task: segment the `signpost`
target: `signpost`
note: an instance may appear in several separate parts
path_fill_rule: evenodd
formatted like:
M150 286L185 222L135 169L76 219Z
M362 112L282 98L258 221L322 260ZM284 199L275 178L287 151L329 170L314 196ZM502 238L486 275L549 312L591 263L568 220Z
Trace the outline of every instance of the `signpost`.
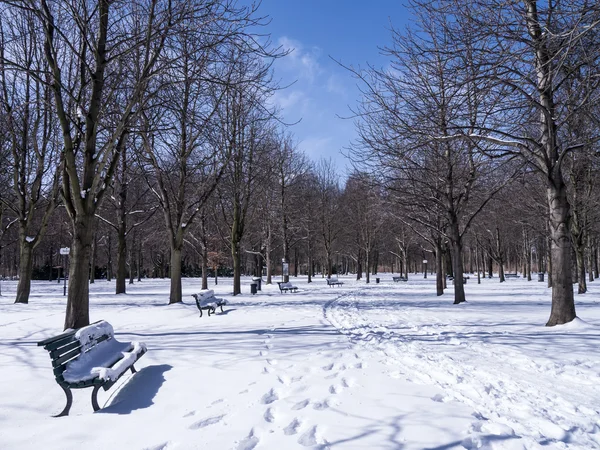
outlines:
M68 247L63 247L65 248L60 248L60 254L64 256L63 261L63 277L64 281L63 296L66 296L66 292L67 288L66 283L66 275L67 259L70 252L70 248Z
M424 261L423 259L424 271L424 278L427 278L427 262L429 262L425 259Z

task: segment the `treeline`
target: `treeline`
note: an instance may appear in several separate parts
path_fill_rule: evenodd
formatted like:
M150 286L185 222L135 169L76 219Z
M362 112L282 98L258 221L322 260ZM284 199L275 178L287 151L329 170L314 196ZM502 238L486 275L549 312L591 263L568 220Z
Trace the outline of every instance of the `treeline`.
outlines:
M552 292L552 311L547 325L565 324L576 317L572 281L578 282L580 294L586 291L586 273L597 272L599 127L600 108L600 4L583 0L570 0L561 2L481 0L447 0L435 1L413 0L409 2L415 25L407 30L392 30L392 44L383 50L390 63L384 68L349 68L361 83L363 96L355 111L359 136L352 156L402 205L397 214L436 251L439 264L444 245L450 246L455 283L455 303L466 301L461 279L465 268L463 257L467 243L475 240L475 247L487 245L489 258L503 266L509 256L504 243L523 241L527 272L534 247L538 258L548 252L547 263L537 263L548 269ZM497 204L499 196L505 197L504 208ZM521 229L509 229L516 220ZM443 280L438 277L438 294Z
M228 0L41 1L0 3L0 275L19 278L16 303L28 303L32 277L53 280L63 262L58 249L70 246L69 288L65 329L89 324L89 283L100 277L115 281L115 293L126 293L127 285L145 277L170 277L170 303L181 302L183 276L200 276L205 289L211 276L233 276L233 294L240 294L242 274L266 275L267 283L289 263L291 275L353 273L367 282L380 270L403 273L435 270L438 296L444 294L447 274L454 277L454 303L465 302L464 273L504 277L505 272L546 272L554 293L549 326L575 318L572 282L578 281L580 294L598 274L598 188L599 6L581 0L542 7L533 1L514 2L514 7L492 1L411 2L417 25L414 30L393 31L389 68L351 69L363 85L363 98L356 108L357 139L350 153L357 169L343 180L333 161L309 162L281 121L271 97L278 88L272 77L271 64L286 53L272 45L263 30L268 21L256 9Z

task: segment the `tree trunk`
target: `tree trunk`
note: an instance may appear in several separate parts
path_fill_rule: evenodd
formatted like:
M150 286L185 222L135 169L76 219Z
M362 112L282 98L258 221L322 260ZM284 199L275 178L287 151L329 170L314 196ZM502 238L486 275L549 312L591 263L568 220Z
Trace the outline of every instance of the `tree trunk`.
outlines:
M552 237L548 236L547 241L547 273L548 277L547 286L548 288L552 288L552 277L553 269L552 271L553 266L552 257L552 245L551 238Z
M579 243L575 243L574 247L576 258L577 269L578 279L578 294L583 294L587 292L586 275L584 248Z
M371 252L367 249L365 252L365 267L366 283L369 284L370 282L370 276Z
M169 304L180 303L182 302L182 252L181 248L175 248L171 247L170 268L170 295Z
M89 278L90 276L89 283L91 284L95 283L95 269L96 265L97 247L97 235L95 231L94 233L92 247L90 266L90 273Z
M550 218L551 254L552 266L552 304L550 317L546 325L551 326L567 323L573 320L576 316L574 301L572 281L571 240L569 225L569 205L567 197L567 190L560 173L553 180L549 180L549 185L547 190Z
M241 294L241 283L240 250L240 242L233 240L231 247L234 273L233 271L233 295L237 295Z
M454 275L454 289L455 293L454 298L454 304L459 304L466 301L464 289L463 278L464 271L462 265L462 244L458 238L458 241L453 244L453 249L454 253L453 258L454 265L453 269Z
M117 258L117 265L116 288L116 294L122 294L126 293L127 266L126 264L127 254L126 241L125 228L123 223L123 227L119 226L118 235Z
M74 329L89 325L89 285L90 261L92 249L93 233L92 228L93 218L87 217L82 217L77 219L73 225L73 241L71 245L70 255L71 261L69 273L69 282L67 304L64 329Z
M589 277L588 281L593 283L594 279L594 276L592 268L593 266L593 251L592 247L591 240L588 232L587 239L587 245L588 265Z
M594 275L595 279L598 279L600 275L599 271L598 258L598 242L596 241L593 247L593 259Z
M441 242L436 242L435 252L436 264L436 295L441 297L444 293L444 280L445 276L443 272L443 255L442 246Z
M208 249L206 245L204 245L202 249L202 259L201 263L202 273L202 289L204 290L208 289Z
M33 245L25 241L21 242L20 249L19 279L18 282L15 303L20 303L27 304L29 298L31 287L31 283L33 263Z

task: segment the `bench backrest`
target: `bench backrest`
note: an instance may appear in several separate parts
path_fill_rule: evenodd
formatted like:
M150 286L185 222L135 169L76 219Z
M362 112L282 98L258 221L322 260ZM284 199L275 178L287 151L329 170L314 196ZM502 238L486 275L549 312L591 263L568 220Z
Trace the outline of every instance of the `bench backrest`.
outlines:
M107 322L103 321L99 321L88 326L66 332L39 342L36 345L42 346L49 352L52 363L53 371L56 381L60 384L64 383L63 373L66 369L68 363L76 359L82 354L90 350L100 343L113 337L113 331L112 326Z

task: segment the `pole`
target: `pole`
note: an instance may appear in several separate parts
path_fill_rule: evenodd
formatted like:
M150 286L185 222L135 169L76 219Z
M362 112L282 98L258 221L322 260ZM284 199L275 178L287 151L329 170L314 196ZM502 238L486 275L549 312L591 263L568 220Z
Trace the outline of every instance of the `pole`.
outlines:
M63 291L63 296L66 296L66 288L67 290L66 283L66 271L67 259L67 255L64 255L63 264L63 278L64 282Z

